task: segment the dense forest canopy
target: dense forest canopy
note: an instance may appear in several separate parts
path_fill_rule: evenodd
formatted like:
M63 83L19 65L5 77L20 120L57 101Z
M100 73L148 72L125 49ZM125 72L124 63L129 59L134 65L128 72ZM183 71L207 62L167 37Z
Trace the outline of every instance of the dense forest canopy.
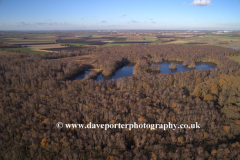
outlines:
M12 53L0 56L0 159L114 159L150 159L154 160L163 159L210 159L240 159L240 153L240 97L240 64L227 58L226 56L240 56L240 51L209 45L167 45L138 44L138 45L105 47L101 48L86 48L73 52L49 53L40 55L27 53ZM99 129L60 129L56 128L56 122L89 124L89 122L97 124L120 123L125 124L136 123L164 123L189 124L198 122L202 128L198 129L159 130L141 129L111 129L107 130ZM160 62L165 61L181 61L186 65L194 66L194 62L211 62L217 64L216 69L183 72L172 74L152 74L151 70L157 70L149 66L149 62ZM100 69L104 75L110 75L126 63L135 63L134 76L107 81L81 80L70 81L69 79L78 73L90 69ZM94 57L91 62L68 60L69 58L87 55Z

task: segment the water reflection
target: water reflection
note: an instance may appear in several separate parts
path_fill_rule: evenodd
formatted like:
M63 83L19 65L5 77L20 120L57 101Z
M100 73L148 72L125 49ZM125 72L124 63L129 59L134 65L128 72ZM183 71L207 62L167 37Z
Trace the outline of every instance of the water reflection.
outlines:
M91 72L89 71L84 71L86 72L82 72L72 79L74 80L78 80L85 79L83 78Z
M228 45L226 46L233 47L237 47L237 45Z
M173 70L169 69L169 65L173 62L167 61L165 61L161 63L151 63L151 65L160 65L161 69L162 70L158 73L156 74L171 73L175 73L183 71L183 72L191 70L200 70L200 69L204 70L208 69L212 69L216 67L216 65L212 63L207 63L203 62L199 63L196 63L196 67L191 69L187 68L187 66L183 66L182 62L174 62L178 64L178 66L177 68ZM134 64L130 64L128 65L123 67L115 72L116 73L112 75L107 77L102 75L103 74L98 75L97 79L95 80L98 81L102 80L119 79L117 78L132 76L133 74L133 72ZM84 79L85 76L91 72L89 71L85 71L85 72L78 75L77 76L76 78L73 78L73 80L79 80Z
M173 70L169 69L169 65L173 62L169 62L165 61L166 62L158 63L152 63L155 64L160 65L161 69L161 70L160 74L165 73L175 73L183 71L183 72L191 70L200 70L200 69L204 70L208 69L212 69L216 67L216 65L212 63L206 63L204 62L196 63L196 67L194 68L189 69L187 66L183 66L182 62L174 62L178 64L178 67L177 68Z
M107 76L102 76L102 74L99 75L96 80L98 80L96 81L102 80L117 79L122 77L126 77L134 75L133 74L133 72L134 64L130 64L128 65L123 67L115 72L116 73L111 76L105 77Z

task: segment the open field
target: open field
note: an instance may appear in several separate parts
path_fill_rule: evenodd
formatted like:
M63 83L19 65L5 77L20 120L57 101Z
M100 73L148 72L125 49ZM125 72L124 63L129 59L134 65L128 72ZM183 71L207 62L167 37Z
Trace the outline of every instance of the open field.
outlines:
M102 45L106 44L106 42L102 42L97 40L93 41L86 41L90 39L89 38L85 38L83 39L59 39L55 41L58 43L63 43L67 44L72 43L80 43L86 45Z
M0 38L0 42L5 42L9 44L21 44L36 43L52 43L55 41L51 40L46 40L48 39L44 40L29 40L21 39L23 40L19 39L12 39L12 38L10 39L6 39Z
M66 46L62 46L59 44L45 44L43 45L27 45L27 47L32 49L33 50L42 50L54 48L66 48Z
M182 39L176 39L175 41L171 42L167 42L164 44L175 44L173 43L182 44L198 44L203 45L201 44L212 45L226 47L230 48L226 45L238 45L235 47L230 47L234 49L235 49L239 48L240 44L240 37L230 37L227 33L227 35L222 34L224 35L205 35L190 37ZM225 43L220 43L223 42Z
M157 41L158 39L158 38L154 36L155 37L143 37L144 40L149 41Z
M240 64L240 56L235 56L237 57L228 57L228 58L239 62Z
M81 46L85 44L83 43L60 43L60 45L67 46L72 46L76 47L77 46Z
M38 44L36 43L54 43L54 41L10 41L12 42L8 42L6 43L13 44L23 44L24 45L25 44L34 43Z
M88 41L105 41L107 40L102 38L96 39L92 38L92 39L85 40Z
M0 35L0 41L8 44L17 45L21 45L28 48L20 49L22 51L28 51L32 50L39 51L52 51L71 50L75 50L79 49L83 47L106 47L118 45L126 45L144 43L172 44L195 45L212 45L225 47L229 48L236 49L240 48L240 35L238 32L230 33L219 34L215 34L208 32L199 33L191 32L193 33L188 33L180 31L158 32L142 32L130 31L114 32L78 31L68 31L64 32L48 32L44 33L40 32L8 32ZM237 45L232 47L226 45Z
M48 51L42 50L35 50L30 48L24 47L20 48L3 48L0 50L5 51L18 51L18 50L23 53L37 53L38 54L45 53Z
M131 36L127 38L127 41L142 41L143 39L143 37L141 36Z
M150 41L123 41L121 42L111 42L114 43L120 43L118 44L123 43L134 43L132 44L136 43L134 44L139 43L154 43Z
M167 42L167 44L185 44L189 41L178 40L178 41Z
M53 52L58 51L56 52L60 51L64 51L62 50L67 51L72 51L79 50L83 48L87 48L85 47L65 47L63 48L54 48L44 49L44 50L49 52Z
M90 64L93 60L95 57L96 56L90 55L83 55L81 56L68 57L64 58L54 59L54 61L64 61L68 62L73 61L79 61L83 64Z
M36 37L34 38L39 37L40 39L40 37L55 36L55 34L42 34L41 32L33 34L29 33L27 33L15 34L10 32L7 34L2 35L2 37L7 38L22 38L29 37L33 38Z
M103 47L106 46L104 47L110 46L114 46L121 45L119 46L126 45L132 45L132 43L110 43L103 45Z

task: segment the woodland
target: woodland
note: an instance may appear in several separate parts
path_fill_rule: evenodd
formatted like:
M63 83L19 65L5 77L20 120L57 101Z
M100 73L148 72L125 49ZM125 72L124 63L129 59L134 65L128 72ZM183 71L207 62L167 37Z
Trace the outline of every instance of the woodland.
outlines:
M74 51L63 51L59 53L34 54L28 53L10 53L0 56L0 159L46 159L73 160L77 159L84 160L140 160L159 160L163 159L182 160L188 160L192 159L201 160L207 159L212 160L222 159L227 160L240 158L240 63L229 59L228 56L240 56L240 51L211 45L170 45L136 44L138 45L104 47L100 48L85 48ZM84 124L92 123L99 124L112 124L116 123L129 124L136 122L140 124L146 123L153 124L168 123L185 124L200 123L201 129L170 129L166 130L158 129L154 130L146 129L76 129L56 128L56 122ZM100 69L103 75L111 75L119 68L129 63L135 63L133 76L121 78L115 80L97 81L89 79L70 81L72 77L80 72L91 69ZM196 62L211 62L217 65L216 69L206 70L192 70L187 72L158 74L152 72L162 70L155 66L149 66L149 62L161 62L164 61L180 61L192 68ZM88 64L81 61L74 61L60 60L85 55L94 56L93 60ZM99 74L93 70L91 75Z

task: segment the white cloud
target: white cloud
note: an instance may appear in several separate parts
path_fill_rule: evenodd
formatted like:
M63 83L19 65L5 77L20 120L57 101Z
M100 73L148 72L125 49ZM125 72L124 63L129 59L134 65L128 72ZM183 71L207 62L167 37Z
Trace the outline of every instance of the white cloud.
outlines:
M190 4L193 5L204 6L208 5L212 5L211 2L211 0L195 0Z
M184 1L183 5L187 4L185 3Z

